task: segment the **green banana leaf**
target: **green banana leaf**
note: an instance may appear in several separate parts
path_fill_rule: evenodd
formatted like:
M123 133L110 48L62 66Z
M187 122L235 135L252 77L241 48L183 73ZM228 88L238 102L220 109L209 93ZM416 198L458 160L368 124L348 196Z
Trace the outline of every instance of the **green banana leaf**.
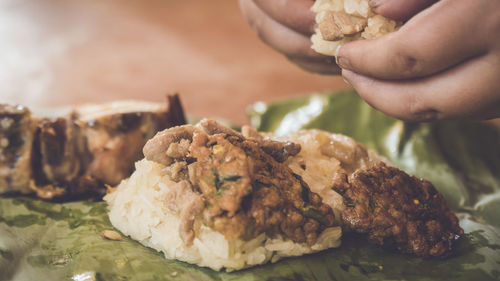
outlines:
M218 272L165 258L159 253L125 237L123 241L105 240L100 233L104 230L113 228L106 216L106 203L85 201L64 203L52 203L25 196L0 197L0 280L234 280L455 280L500 280L500 130L482 123L456 122L451 121L421 124L404 123L386 116L370 108L353 92L317 95L273 104L256 103L250 110L251 122L260 130L286 134L302 128L319 128L348 135L384 155L397 166L412 174L431 180L445 197L449 205L458 215L466 233L458 242L452 256L446 259L422 259L391 252L369 244L359 235L344 235L342 247L298 258L289 258L275 263L236 272Z

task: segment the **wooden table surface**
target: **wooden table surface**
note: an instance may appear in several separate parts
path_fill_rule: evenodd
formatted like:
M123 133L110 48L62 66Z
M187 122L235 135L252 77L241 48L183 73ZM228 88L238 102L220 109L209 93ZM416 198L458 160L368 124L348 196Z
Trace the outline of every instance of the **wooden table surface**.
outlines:
M179 93L188 114L201 117L221 117L240 124L248 122L245 112L246 107L256 101L278 100L317 91L344 89L348 87L340 77L313 75L301 70L272 49L260 42L240 13L236 0L191 0L187 1L159 0L135 1L127 0L0 0L0 102L18 103L33 107L43 107L85 103L95 103L121 99L138 99L163 102L166 93Z

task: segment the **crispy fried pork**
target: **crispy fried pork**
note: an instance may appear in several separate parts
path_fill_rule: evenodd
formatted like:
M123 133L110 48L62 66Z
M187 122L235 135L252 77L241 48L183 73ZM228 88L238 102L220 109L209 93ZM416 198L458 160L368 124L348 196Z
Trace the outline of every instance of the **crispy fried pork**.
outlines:
M30 111L26 107L20 106L0 105L0 193L13 192L11 191L29 192L30 180L32 173L30 160L35 128L36 124L32 120Z
M299 143L302 148L299 154L290 158L285 163L308 182L312 190L318 192L325 202L332 201L327 199L332 188L343 197L345 207L334 209L344 231L366 234L370 242L388 247L394 247L401 252L414 254L420 257L445 256L449 254L453 243L463 232L458 223L458 219L448 208L445 201L430 182L413 177L398 169L385 164L384 159L347 136L332 134L318 130L304 130L285 137L276 137L271 134L260 133L249 127L244 127L241 132L247 137L261 141L271 139Z
M413 177L398 169L381 162L371 168L357 170L348 179L347 175L339 175L334 186L335 190L343 195L346 208L341 215L343 230L367 234L369 241L376 244L394 247L404 253L410 253L420 257L445 256L450 253L453 242L464 233L460 227L456 216L448 208L444 199L430 182Z
M184 115L178 96L169 96L168 104L164 105L140 102L117 102L108 104L92 105L77 107L68 114L57 118L33 117L28 108L0 105L0 193L13 192L30 193L35 192L40 197L46 199L80 196L103 195L106 185L115 185L132 173L134 162L142 158L141 150L147 140L160 130L185 123Z

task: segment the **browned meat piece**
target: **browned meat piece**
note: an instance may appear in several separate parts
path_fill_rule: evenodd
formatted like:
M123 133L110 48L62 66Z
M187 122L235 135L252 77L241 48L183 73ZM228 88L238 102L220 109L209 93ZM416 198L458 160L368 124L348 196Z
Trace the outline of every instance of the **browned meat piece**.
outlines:
M337 26L340 27L342 33L346 36L351 36L363 30L367 25L367 19L354 16L348 14L343 12L333 12L333 14L334 20Z
M333 17L333 12L327 11L328 12L323 12L319 18L321 19L318 23L318 27L321 33L323 39L329 41L337 41L343 38L343 34L341 29L335 22L334 15Z
M194 239L195 235L193 227L196 216L203 210L205 203L201 195L193 190L191 185L187 180L183 180L170 187L166 200L168 209L181 213L180 214L181 223L180 221L179 233L181 238L186 245L191 245Z
M287 141L281 142L268 139L263 139L265 140L259 141L259 146L268 154L273 157L276 161L280 162L284 162L289 157L294 156L299 153L301 148L299 144Z
M12 172L6 189L0 189L0 193L18 191L25 193L36 192L39 197L47 199L64 197L100 195L104 194L105 185L115 185L132 173L134 166L134 162L142 158L142 146L159 130L186 123L179 99L176 95L170 96L167 106L136 102L124 102L78 107L66 116L55 119L43 118L31 118L27 109L18 113L25 120L12 126L16 129L0 129L0 136L7 135L14 139L13 131L18 133L17 139L23 139L23 146L13 141L8 150L22 156L18 162L23 164ZM8 151L3 150L0 157L10 157ZM0 171L4 170L8 163L0 162ZM12 178L22 172L23 177ZM0 175L0 180L7 178Z
M222 133L230 135L234 135L257 141L260 147L268 154L273 157L276 161L280 162L284 162L288 157L293 156L299 153L301 148L300 145L289 141L277 141L264 137L254 129L251 127L246 125L242 127L242 133L240 133L219 123L214 120L204 119L199 124L202 129L209 135L220 134Z
M458 219L448 208L444 199L436 190L431 183L411 176L396 168L386 166L382 161L375 166L367 169L360 169L353 174L348 182L346 177L336 179L334 189L343 195L347 207L342 213L341 217L344 230L367 234L370 241L379 245L395 246L399 251L406 253L412 253L420 257L443 256L449 254L453 241L465 232L458 226Z
M190 156L197 160L189 166L190 179L193 184L198 187L205 196L210 204L219 208L223 211L227 212L229 216L233 216L240 209L242 198L251 193L252 189L250 182L250 169L245 152L231 144L226 138L230 137L226 134L219 134L211 136L207 136L203 131L197 131L193 137L193 142L190 151Z
M168 166L163 170L172 180L177 182L183 180L187 180L189 179L188 175L187 162L183 161L173 162L170 166Z
M179 163L184 159L191 159L186 163L189 174L189 180L193 187L205 199L206 207L202 212L204 223L223 234L230 239L250 239L264 232L270 235L280 233L296 242L305 242L311 245L315 243L319 234L324 228L333 226L334 220L333 210L323 202L319 196L311 191L305 182L289 168L275 159L265 151L257 140L247 139L238 133L213 121L202 121L198 127L185 126L169 129L156 135L148 144L145 154L147 159L155 162L156 155L172 146L172 134L179 134L181 128L186 128L186 135L194 128L188 154L183 157L171 158L160 163L169 165L167 171L175 168L171 161ZM186 140L178 137L177 142Z
M93 157L87 168L86 174L104 183L111 185L116 185L123 179L129 176L133 171L134 167L133 163L143 157L142 150L147 140L152 137L159 131L170 127L184 124L185 120L182 114L182 108L179 102L178 98L172 96L169 100L168 107L154 108L149 109L140 107L132 108L128 112L116 113L109 112L102 116L90 119L85 119L85 125L81 120L78 125L83 129L82 133L85 137L89 153Z
M258 132L255 128L252 127L247 125L243 125L241 129L241 132L243 136L249 139L252 139L260 141L261 140L264 138L263 134Z
M261 148L279 162L284 162L289 157L297 155L300 152L301 148L300 144L295 143L288 141L276 141L263 136L259 133L253 128L246 125L242 127L242 133L244 137L251 139L256 140Z
M25 193L30 191L31 167L30 162L31 158L33 138L36 126L28 109L21 106L12 106L0 104L0 193L19 191Z
M185 125L158 132L152 139L148 140L143 149L143 152L146 158L150 160L167 166L171 164L174 160L183 159L187 154L188 150L182 151L185 153L183 154L179 151L173 155L172 151L176 148L183 145L182 143L188 140L188 144L190 144L193 134L194 128L190 125ZM170 152L168 156L168 151ZM170 148L172 145L172 149Z
M341 162L342 166L346 171L347 173L352 174L356 170L361 167L367 167L371 165L371 161L367 149L363 145L358 143L354 140L346 137L339 141L331 139L320 147L320 152L324 155L329 157L333 157Z
M208 119L204 119L199 122L199 126L203 129L204 132L209 135L221 134L234 135L239 135L241 134L232 129L226 126L225 126L214 120Z
M362 18L347 14L348 13L342 12L328 11L324 11L319 13L318 27L321 33L323 39L329 41L336 41L340 40L346 36L352 36L364 30L368 23L366 18Z
M70 182L77 177L83 165L89 165L91 154L86 154L87 157L80 159L75 157L85 154L79 152L85 150L85 139L81 137L81 130L70 120L63 118L59 118L55 120L42 120L38 127L37 135L36 151L40 153L37 155L40 162L41 171L34 172L39 174L39 178L45 177L48 183L60 184L61 183Z

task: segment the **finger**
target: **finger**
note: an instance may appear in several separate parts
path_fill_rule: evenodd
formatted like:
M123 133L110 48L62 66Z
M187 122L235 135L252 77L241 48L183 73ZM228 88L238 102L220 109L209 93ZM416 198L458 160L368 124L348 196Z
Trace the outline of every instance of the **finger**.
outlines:
M250 25L264 42L272 47L279 52L283 53L288 57L302 57L320 61L325 59L326 57L315 52L310 48L311 44L309 37L294 31L275 21L266 14L251 0L239 0L241 8L244 15L248 20Z
M360 40L349 43L340 48L338 55L338 62L341 67L364 75L384 79L401 79L421 77L441 71L467 59L485 53L488 47L485 41L489 36L483 28L478 28L478 20L481 16L479 9L472 9L473 1L460 1L459 5L452 0L442 0L413 18L399 30L373 40ZM462 16L457 21L457 14Z
M310 9L315 2L312 0L253 0L256 5L269 16L278 22L298 32L309 36L314 33L315 15Z
M313 61L309 59L288 57L288 59L303 69L309 72L326 75L338 75L341 73L341 69L336 65L334 59L331 57L326 58L324 61Z
M410 121L428 121L439 119L463 117L485 119L500 117L500 86L497 75L499 70L500 60L492 55L488 55L476 60L472 60L432 77L406 81L391 81L375 79L360 75L348 70L341 71L344 77L358 92L361 97L369 104L380 111L397 118Z
M398 21L406 21L412 17L426 8L438 1L436 0L370 0L369 3L375 13L379 14L388 18Z

